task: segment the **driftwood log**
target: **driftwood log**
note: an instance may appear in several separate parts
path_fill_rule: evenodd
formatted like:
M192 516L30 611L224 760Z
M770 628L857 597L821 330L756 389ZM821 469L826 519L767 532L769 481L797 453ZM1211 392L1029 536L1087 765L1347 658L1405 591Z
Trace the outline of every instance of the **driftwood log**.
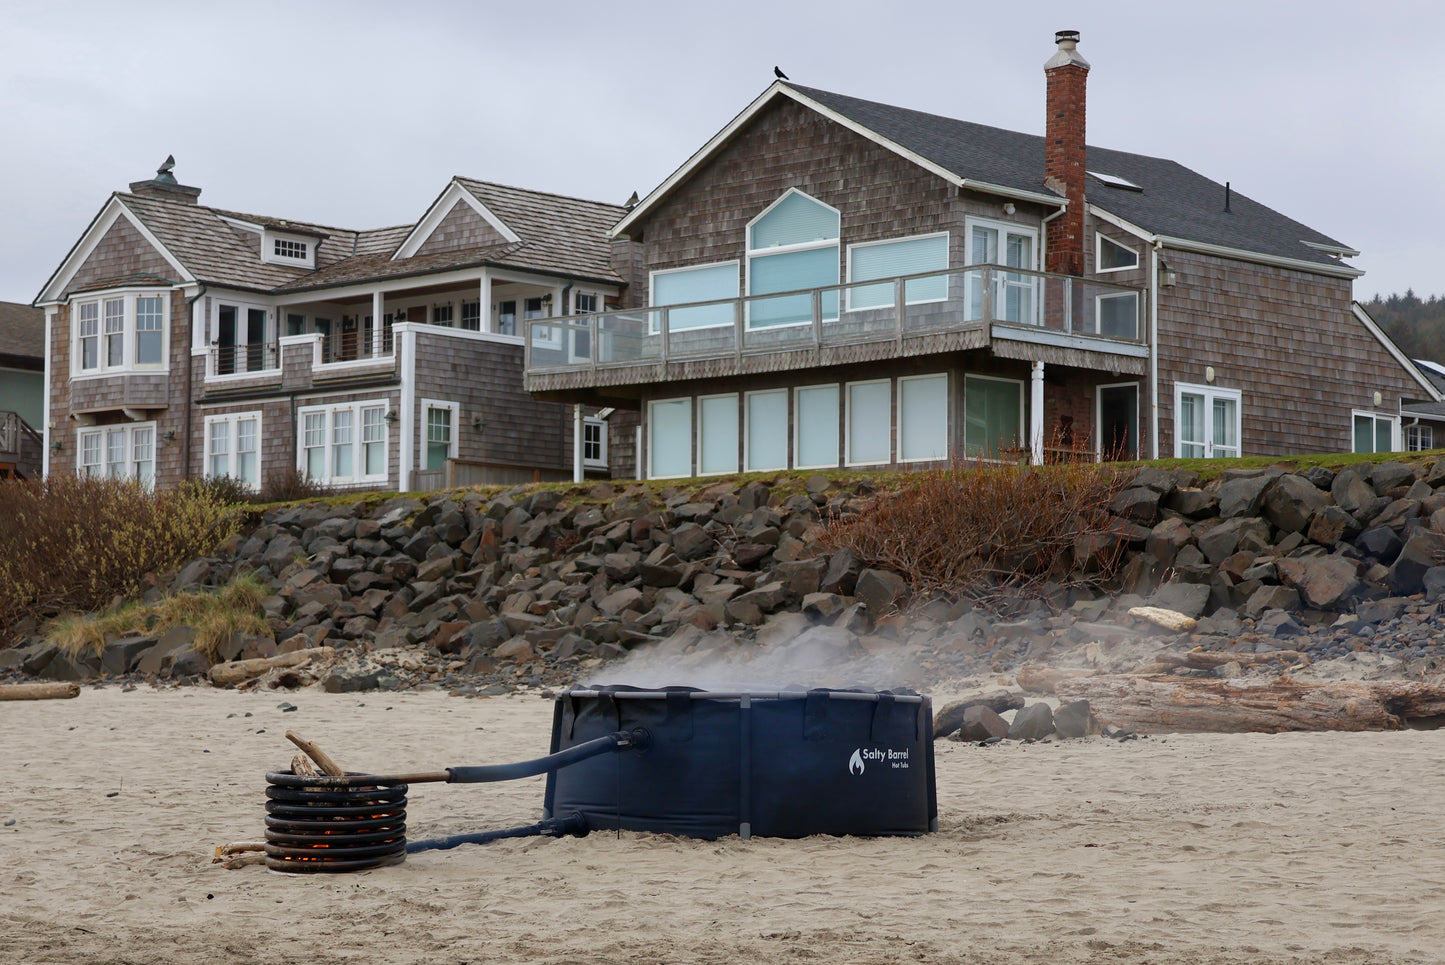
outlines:
M1401 729L1407 720L1445 716L1445 677L1427 681L1303 683L1284 676L1270 680L1237 679L1221 680L1131 675L1104 675L1058 681L1056 692L1062 700L1089 700L1092 711L1109 723L1147 733L1174 732L1278 733L1288 731L1357 731Z
M1196 650L1187 652L1163 652L1151 657L1156 665L1143 672L1165 672L1177 668L1197 669L1202 670L1215 669L1234 663L1242 667L1250 667L1268 663L1276 663L1291 666L1308 666L1313 662L1308 655L1298 651L1237 652Z
M8 685L0 685L0 700L20 700L65 699L77 697L80 692L80 685L75 682L58 682L56 683L32 683Z
M1027 664L1018 668L1015 674L1015 679L1019 687L1026 692L1037 694L1053 694L1059 684L1063 681L1096 675L1096 671L1085 669L1070 669L1056 668L1033 664Z
M1177 632L1184 632L1194 629L1197 625L1197 620L1173 610L1149 606L1131 607L1127 612L1130 617L1141 619L1166 629Z
M273 669L300 666L321 658L330 658L335 652L333 647L316 647L278 655L268 658L259 658L216 664L209 670L209 678L215 687L232 687L260 676Z

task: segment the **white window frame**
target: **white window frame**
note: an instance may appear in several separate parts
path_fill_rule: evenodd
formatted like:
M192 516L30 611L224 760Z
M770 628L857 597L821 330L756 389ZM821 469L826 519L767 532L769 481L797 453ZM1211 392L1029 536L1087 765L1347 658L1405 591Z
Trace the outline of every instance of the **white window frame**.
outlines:
M71 378L91 378L129 372L167 372L170 347L171 290L152 288L123 288L77 296L70 301L71 332L70 371ZM140 298L161 298L161 339L160 362L137 363L138 318L137 303ZM81 305L95 305L96 327L94 336L82 336L80 326ZM122 302L121 327L115 332L107 332L105 306L108 301ZM96 367L83 369L83 338L96 338ZM119 335L122 347L122 361L117 364L109 364L107 351L109 335Z
M695 468L697 477L737 474L739 470L738 456L735 448L730 468L718 470L705 470L702 463L706 446L703 417L704 403L714 399L732 399L733 405L735 440L740 441L741 435L741 402L739 393L716 393L694 397L693 409L696 458Z
M306 417L313 414L324 414L323 440L325 475L319 478L312 477L316 482L326 485L355 485L387 482L389 478L391 431L387 428L382 463L388 468L380 474L366 474L363 429L365 420L364 409L379 408L383 411L382 424L388 424L384 414L391 407L385 398L338 403L299 406L296 411L296 466L301 473L307 474L305 429ZM351 412L352 476L334 475L335 413L343 410Z
M778 389L756 390L743 393L741 408L743 459L742 467L744 472L762 472L788 469L791 456L789 441L792 437L789 427L784 426L783 461L782 465L756 466L752 464L750 408L750 401L754 396L779 395L783 397L785 413L792 413L792 402L787 387Z
M1349 443L1348 452L1354 453L1354 423L1357 418L1369 418L1373 421L1372 426L1378 447L1378 422L1383 421L1390 423L1390 448L1385 450L1375 449L1374 452L1397 452L1402 451L1402 444L1400 420L1398 415L1370 410L1352 409L1351 414Z
M299 267L314 268L316 249L319 243L318 239L305 235L276 231L266 227L262 233L261 250L261 259L262 263ZM276 250L279 243L302 246L304 252L301 256L281 253Z
M1233 458L1244 455L1244 439L1242 429L1243 403L1242 390L1195 384L1175 382L1173 392L1173 416L1174 458L1182 458L1182 437L1180 422L1182 397L1185 393L1203 396L1206 413L1205 424L1205 456L1192 458ZM1213 403L1216 398L1226 398L1235 400L1235 432L1238 443L1234 456L1216 455L1213 437ZM1351 450L1353 447L1353 419L1350 424L1351 438Z
M573 291L572 297L571 316L586 316L600 313L605 302L602 293L590 290ZM573 321L565 333L567 343L569 363L590 362L592 358L592 352L579 352L577 346L578 336L584 334L592 336L591 325L584 329L580 321ZM582 299L589 299L592 307L584 309L581 305Z
M965 217L963 247L965 268L988 263L975 263L972 259L973 250L972 239L974 227L992 228L1003 233L1022 234L1031 238L1031 265L1021 266L1016 270L1036 272L1040 270L1042 255L1039 229L1033 226L1005 220L969 216ZM1017 322L1007 322L1001 317L1000 302L1005 301L1003 289L1006 279L996 274L994 278L994 315L991 321L1009 324L1039 325L1043 308L1038 275L1026 275L1026 285L1031 291L1030 318ZM978 277L965 272L966 288L982 281ZM1004 270L1009 270L1009 266L1001 265ZM1003 249L998 253L1003 256Z
M1125 271L1138 270L1140 266L1140 254L1138 250L1122 243L1100 232L1096 232L1095 269L1095 274L1105 274ZM1111 268L1102 268L1103 256L1102 258L1105 242L1134 255L1134 264Z
M245 484L253 491L259 491L263 471L262 464L263 417L261 409L245 412L209 415L204 418L204 435L203 474L211 477L212 461L217 454L213 449L212 426L217 423L228 423L227 438L227 471L223 474L239 480L237 470L239 459L238 443L239 439L238 423L254 419L256 426L256 480Z
M895 457L898 464L929 463L944 461L949 458L952 445L952 404L951 380L948 371L907 376L900 376L897 380L895 408L897 413L896 426ZM904 458L903 445L905 436L906 412L903 402L905 383L917 381L937 380L942 378L944 386L944 451L942 455L935 456Z
M464 300L460 304L459 313L459 326L463 331L482 331L481 300ZM469 316L468 308L474 309L476 314ZM470 325L467 323L475 323Z
M693 431L694 408L692 396L648 400L648 418L646 435L647 447L647 479L657 479L691 478L695 466ZM688 426L688 457L686 461L687 471L681 474L653 475L655 441L655 421L653 414L658 405L670 404L684 402L688 408L686 422Z
M841 210L795 187L790 187L745 225L744 240L746 255L745 259L743 285L744 326L747 331L765 331L811 325L811 320L761 326L754 330L751 317L751 299L755 297L751 288L753 259L830 248L837 252L836 260L839 271L838 278L842 279L842 227ZM755 249L751 245L753 227L793 194L799 195L837 215L839 219L839 233L835 238ZM824 312L821 322L837 321L837 315L829 316ZM766 293L755 296L761 299L781 293ZM832 286L820 286L825 289L838 286L840 282L835 281Z
M444 410L449 412L450 429L446 459L456 459L458 455L458 446L460 430L460 402L422 398L420 402L420 410L421 422L418 435L422 447L418 464L424 471L427 464L430 445L430 411L435 410Z
M855 387L881 385L888 387L887 397L891 400L893 394L892 381L889 377L884 379L857 380L844 383L843 392L841 399L844 409L843 441L844 465L848 467L863 466L883 466L890 465L894 456L893 443L893 412L889 411L888 420L889 431L884 434L887 441L888 455L882 460L855 461L852 454L851 437L852 418L853 414L852 391Z
M296 314L266 303L249 301L220 294L211 297L207 330L206 381L223 381L239 379L253 379L264 372L280 372L280 357L272 358L274 364L267 368L267 347L276 346L278 353L277 330L282 314ZM237 339L243 337L245 327L249 325L249 311L259 310L265 313L262 340L262 368L252 369L234 366L237 370L220 375L216 370L220 346L220 316L223 306L236 310ZM236 348L251 343L238 341ZM318 346L318 350L324 354L326 346Z
M660 276L713 268L732 267L735 278L741 270L741 261L737 259L727 260L672 268L652 270L649 274L649 292L648 305L654 308L672 308L677 306L672 305L658 306L656 298L656 278ZM681 329L669 329L671 334L734 327L735 321L705 325L691 326ZM650 311L649 316L649 334L656 335L660 333L661 311ZM743 297L740 290L735 286L735 293L730 299L736 303ZM713 303L720 303L729 299L718 299ZM691 303L677 303L682 306Z
M983 381L1003 383L1014 387L1018 398L1018 421L1021 433L1025 437L1018 439L1018 445L1026 445L1028 441L1027 436L1029 425L1027 415L1027 386L1025 380L969 372L964 374L962 385L963 399L961 414L960 441L961 451L967 459L994 461L981 454L976 456L969 452L967 438L967 419L968 385L969 381Z
M1103 338L1115 338L1124 339L1129 337L1123 336L1107 335L1102 332L1102 306L1105 301L1133 298L1135 307L1135 333L1132 340L1138 340L1140 327L1142 323L1142 309L1140 295L1136 292L1127 291L1123 292L1112 292L1102 293L1095 296L1094 315L1094 330L1093 335Z
M1405 451L1412 452L1428 451L1434 448L1433 441L1433 426L1426 424L1417 424L1404 427L1404 437Z
M607 420L595 417L583 417L583 464L586 469L608 469L608 424ZM600 455L591 459L587 455L589 441L587 437L588 431L595 429L598 436L596 443Z
M158 451L161 440L157 432L157 422L126 423L98 426L77 427L75 437L75 471L78 476L109 477L109 440L112 433L121 433L123 437L122 450L123 469L115 478L128 479L137 479L136 469L137 465L136 452L137 436L149 432L151 474L148 485L154 486L158 470ZM95 440L97 447L93 450L96 454L97 462L87 464L87 440ZM94 472L86 472L93 466Z
M842 448L842 438L837 441L833 462L820 464L803 464L799 461L801 457L801 439L802 423L799 412L803 395L810 390L830 388L834 391L838 411L842 412L847 403L841 383L834 382L799 386L794 389L791 409L793 421L793 430L792 435L794 468L799 470L826 469L837 469L840 465L838 453Z
M951 249L950 231L945 231L848 244L846 248L846 284L851 285L858 281L854 276L854 252L858 249L917 241L923 241L941 237L945 239L944 262L937 272L948 272ZM905 306L939 303L948 301L948 279L945 275L944 296L937 298L908 299L905 285ZM891 302L889 306L872 306L854 307L853 302L854 288L847 288L846 311L885 310L894 306ZM879 283L886 284L890 279L871 279L861 284Z

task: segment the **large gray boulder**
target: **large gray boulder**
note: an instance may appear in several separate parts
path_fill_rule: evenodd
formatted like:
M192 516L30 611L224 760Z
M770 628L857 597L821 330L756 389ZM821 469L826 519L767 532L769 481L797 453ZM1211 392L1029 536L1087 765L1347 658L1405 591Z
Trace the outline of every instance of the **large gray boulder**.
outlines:
M1289 532L1303 532L1315 512L1327 504L1329 500L1327 496L1302 476L1294 474L1285 474L1276 479L1264 493L1263 514L1276 528Z

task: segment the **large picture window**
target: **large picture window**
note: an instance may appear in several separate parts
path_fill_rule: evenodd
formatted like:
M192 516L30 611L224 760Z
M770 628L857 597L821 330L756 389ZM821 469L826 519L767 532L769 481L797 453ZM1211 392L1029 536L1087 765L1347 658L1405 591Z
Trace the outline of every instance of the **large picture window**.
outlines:
M948 374L941 373L933 375L904 377L899 379L898 396L899 418L898 440L899 462L934 461L948 458Z
M1175 456L1181 458L1235 458L1241 454L1241 409L1242 393L1238 390L1175 383L1176 436Z
M942 272L947 269L949 237L946 233L887 241L849 245L848 280L853 283L929 272ZM896 295L893 284L881 284L848 289L848 309L892 308L895 303ZM905 283L905 302L909 305L946 300L948 276L940 276L913 280Z
M299 440L296 466L312 479L326 484L385 483L388 477L386 415L387 403L381 399L325 406L309 406L298 409Z
M651 277L652 291L652 305L660 307L738 298L739 289L739 264L735 261L716 264L653 272ZM736 307L731 301L719 304L672 310L668 314L668 331L672 332L734 324Z
M1006 451L1020 447L1023 441L1023 382L980 376L966 376L964 393L965 425L965 451L970 458L999 459L1007 455Z
M887 379L847 384L847 421L848 425L846 463L850 465L884 464L890 462L891 384Z
M739 434L738 398L736 394L703 397L698 400L699 475L735 473L738 468Z
M745 397L745 471L760 471L786 469L788 465L788 389L748 392Z
M690 476L692 471L692 406L690 398L650 401L648 408L648 432L649 478L677 478Z
M747 228L748 258L748 294L752 296L838 286L840 217L837 210L796 189L791 189L766 209ZM812 294L804 293L749 301L748 324L752 329L809 323L813 317ZM821 314L824 321L838 318L838 295L836 287L822 294Z
M993 222L970 219L968 225L968 265L999 265L1004 267L1031 270L1037 270L1037 234L1035 230L1006 222ZM991 320L1021 324L1037 324L1037 276L1012 271L993 271L991 278L992 309ZM982 272L971 272L968 277L970 319L982 319L984 315L984 290Z
M206 418L206 443L205 462L207 474L214 477L230 476L244 483L253 490L260 487L260 458L259 449L261 412L254 411L245 413L210 416Z
M839 463L840 438L839 433L839 389L836 384L802 387L795 390L795 469L835 468Z

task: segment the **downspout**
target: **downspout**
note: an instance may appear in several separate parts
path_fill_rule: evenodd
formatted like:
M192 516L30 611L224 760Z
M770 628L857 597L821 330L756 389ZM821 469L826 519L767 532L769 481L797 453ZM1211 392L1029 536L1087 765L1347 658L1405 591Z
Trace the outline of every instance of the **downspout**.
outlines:
M1159 444L1159 421L1158 332L1159 253L1163 246L1161 241L1155 240L1150 249L1149 310L1149 385L1150 407L1150 459L1155 460L1160 459Z
M191 466L192 440L193 379L194 359L193 353L195 328L194 307L196 303L207 292L207 285L201 283L195 296L186 300L187 332L186 363L186 399L183 447L183 460L182 479L188 478Z
M54 316L58 313L58 309L46 308L44 318L44 332L45 338L42 381L44 386L42 420L42 480L49 477L51 456L51 397L53 372L52 349L51 342Z

